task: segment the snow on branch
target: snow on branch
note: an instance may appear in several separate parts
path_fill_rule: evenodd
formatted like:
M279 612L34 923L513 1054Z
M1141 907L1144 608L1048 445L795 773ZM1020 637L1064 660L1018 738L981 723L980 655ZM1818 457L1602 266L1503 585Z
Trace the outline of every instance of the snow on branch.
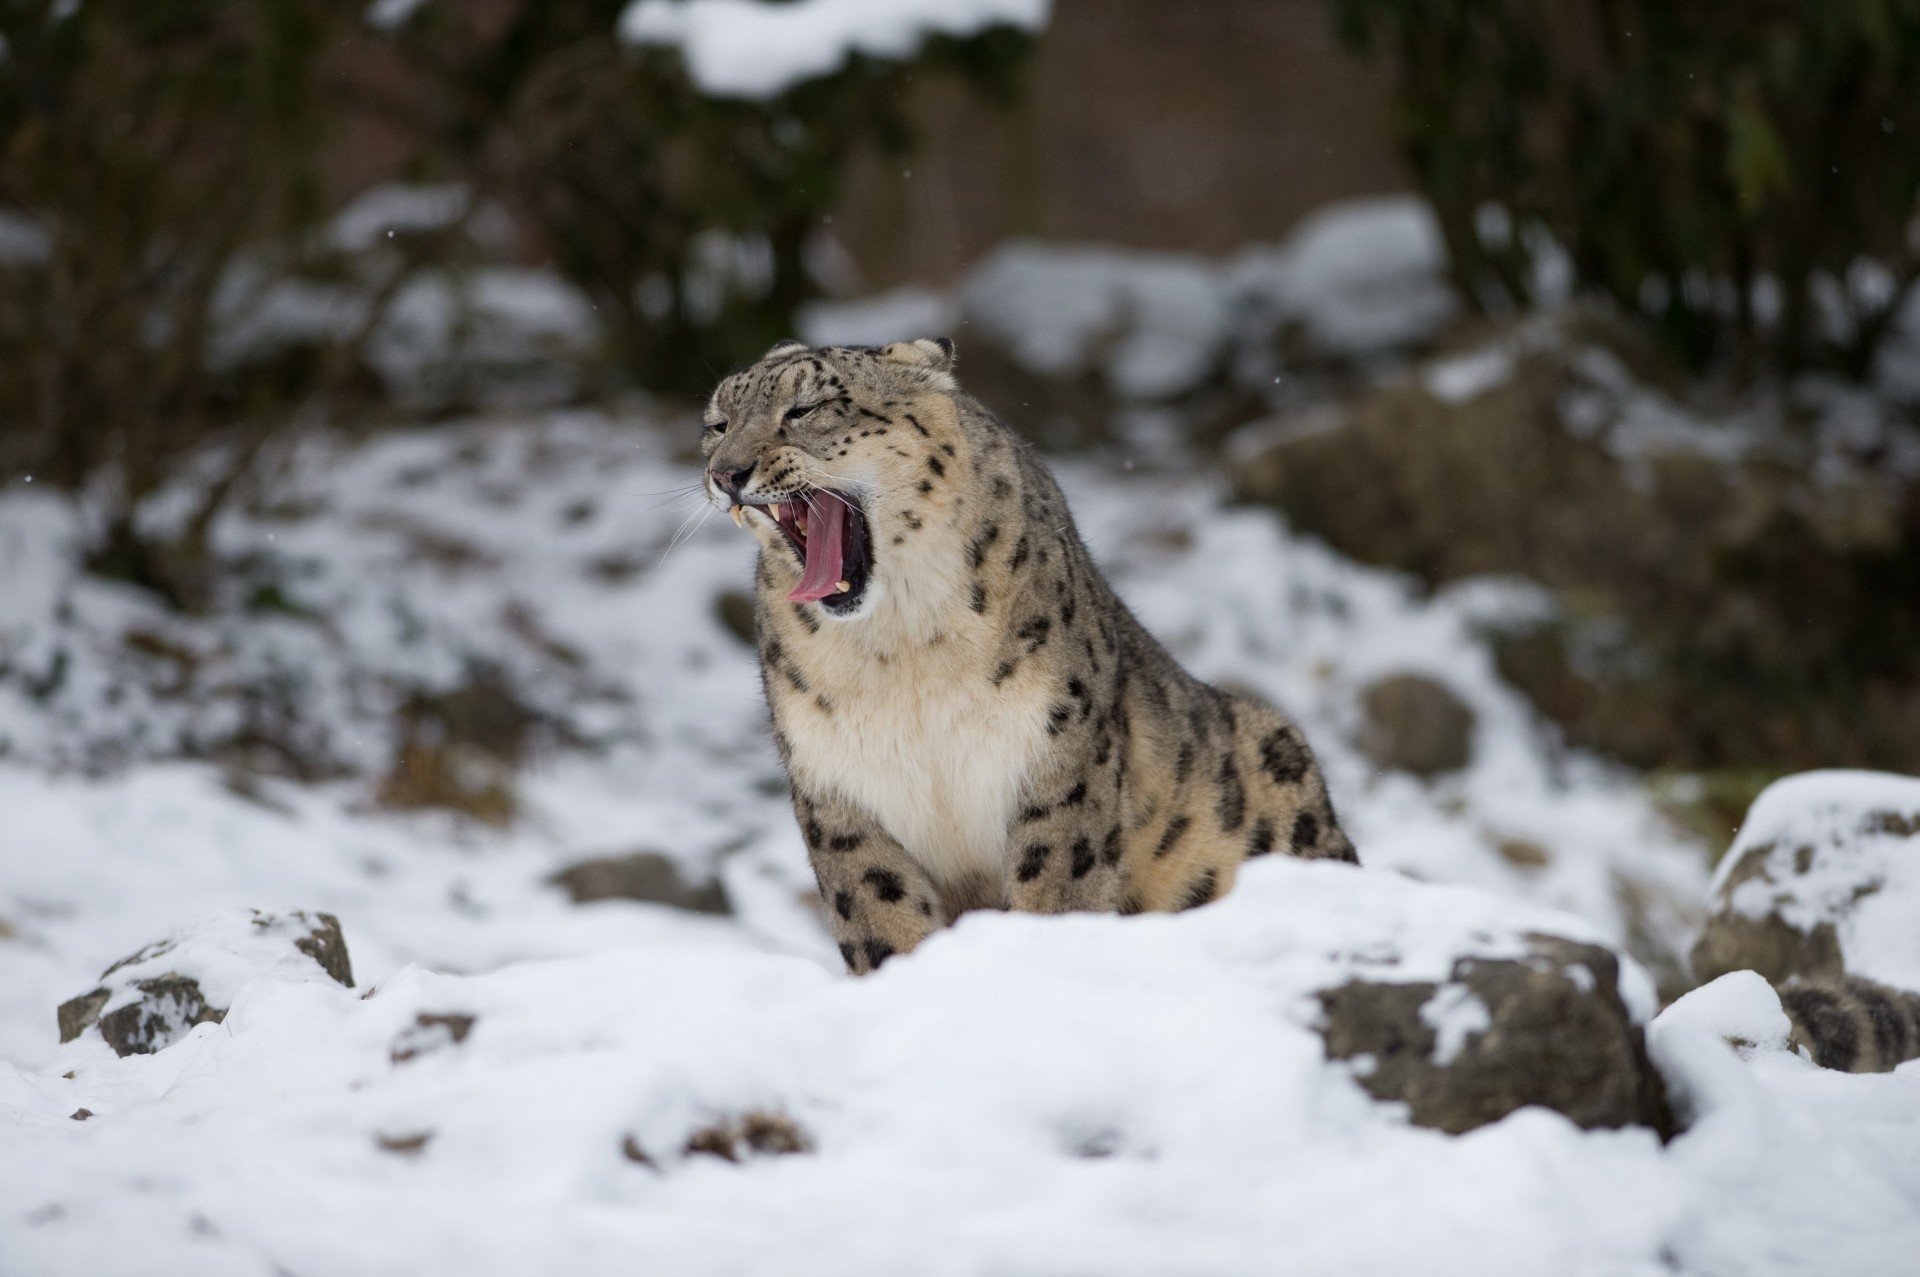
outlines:
M798 0L780 5L757 0L634 0L621 17L620 36L629 43L678 46L693 78L707 92L721 96L768 98L803 80L831 73L853 52L887 58L910 58L930 34L964 35L1001 23L1036 31L1048 21L1052 0Z

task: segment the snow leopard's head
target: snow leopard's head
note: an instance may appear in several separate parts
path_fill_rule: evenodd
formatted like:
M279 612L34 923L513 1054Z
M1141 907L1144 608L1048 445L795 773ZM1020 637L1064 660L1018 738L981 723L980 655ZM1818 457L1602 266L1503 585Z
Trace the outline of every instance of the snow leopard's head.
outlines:
M953 345L944 339L923 339L875 347L809 347L793 340L776 345L755 364L722 380L708 403L702 438L708 499L758 534L788 602L817 604L829 616L847 620L870 612L886 581L889 562L930 521L958 441L951 404Z

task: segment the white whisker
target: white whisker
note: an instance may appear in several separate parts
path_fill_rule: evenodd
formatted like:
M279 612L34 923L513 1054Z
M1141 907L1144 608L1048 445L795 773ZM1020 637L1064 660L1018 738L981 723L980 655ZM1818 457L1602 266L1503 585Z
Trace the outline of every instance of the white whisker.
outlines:
M713 506L704 504L691 513L681 523L667 546L661 553L658 563L664 564L676 548L683 544L696 534L705 521L714 511Z

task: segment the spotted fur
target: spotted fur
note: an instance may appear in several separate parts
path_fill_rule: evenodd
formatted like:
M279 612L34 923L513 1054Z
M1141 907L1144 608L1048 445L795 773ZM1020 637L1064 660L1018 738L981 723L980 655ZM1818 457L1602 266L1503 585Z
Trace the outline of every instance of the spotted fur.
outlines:
M732 500L713 476L739 476L742 502L777 501L819 487L857 495L867 516L872 570L857 602L787 603L804 563L762 510L744 516L760 542L756 612L764 686L798 818L840 952L855 973L871 970L969 909L1148 911L1196 908L1228 892L1244 859L1270 853L1354 861L1311 751L1297 727L1267 705L1191 678L1135 619L1094 565L1050 472L1006 425L956 385L949 342L919 341L872 349L782 344L717 387L707 410L708 495L723 507Z
M1920 994L1893 988L1855 975L1819 977L1790 983L1778 990L1791 1024L1790 1044L1824 1067L1853 1072L1887 1072L1909 1059L1920 1058Z

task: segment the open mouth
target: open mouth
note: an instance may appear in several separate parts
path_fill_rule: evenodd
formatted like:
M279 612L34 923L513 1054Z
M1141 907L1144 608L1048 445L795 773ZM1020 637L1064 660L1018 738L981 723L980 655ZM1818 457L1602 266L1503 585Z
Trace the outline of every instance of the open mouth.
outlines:
M833 613L852 611L862 598L870 576L871 546L867 520L856 498L818 488L797 499L751 506L771 515L803 564L802 580L786 597L792 602L817 602Z

